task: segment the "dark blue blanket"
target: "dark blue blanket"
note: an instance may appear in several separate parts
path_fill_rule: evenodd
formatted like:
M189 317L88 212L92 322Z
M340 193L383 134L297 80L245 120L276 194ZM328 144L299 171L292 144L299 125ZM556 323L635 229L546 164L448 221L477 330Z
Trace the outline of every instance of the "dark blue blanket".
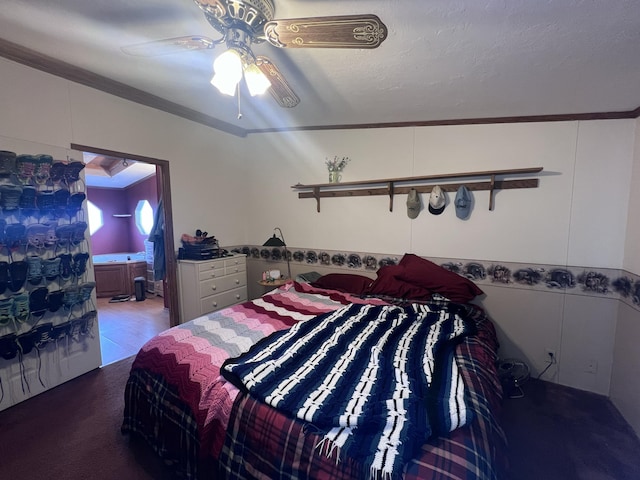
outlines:
M397 306L351 305L297 324L288 330L277 332L257 343L246 354L227 360L221 370L223 376L243 390L279 410L310 423L324 435L323 446L330 456L336 450L339 459L344 456L358 460L370 467L372 478L392 478L400 476L404 464L417 455L421 447L430 436L450 431L471 421L471 412L466 406L465 387L453 357L453 348L462 337L474 332L474 321L465 319L465 306L452 303L442 304L416 304L403 307Z

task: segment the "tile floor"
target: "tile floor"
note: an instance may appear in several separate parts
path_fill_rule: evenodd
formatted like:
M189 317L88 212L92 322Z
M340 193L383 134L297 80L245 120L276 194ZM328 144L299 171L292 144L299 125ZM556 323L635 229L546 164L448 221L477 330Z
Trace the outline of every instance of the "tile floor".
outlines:
M162 297L149 296L143 301L138 302L134 299L129 301L116 303L109 303L110 298L98 298L97 302L102 360L103 366L128 357L137 353L141 346L149 339L158 333L169 328L169 310L164 307L164 302Z

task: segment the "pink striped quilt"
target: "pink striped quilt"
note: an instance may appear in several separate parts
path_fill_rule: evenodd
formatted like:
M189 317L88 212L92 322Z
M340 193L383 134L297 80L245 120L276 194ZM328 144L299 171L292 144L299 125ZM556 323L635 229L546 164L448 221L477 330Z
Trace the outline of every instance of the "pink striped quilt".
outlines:
M221 310L172 328L153 338L142 347L132 366L132 371L141 370L162 376L167 383L177 389L177 394L193 413L197 426L201 455L209 453L215 458L219 457L233 404L240 391L220 376L220 367L225 360L247 351L251 345L275 331L287 328L296 323L339 308L350 303L366 303L383 304L383 300L369 299L365 300L338 292L315 289L305 284L290 283L258 299Z

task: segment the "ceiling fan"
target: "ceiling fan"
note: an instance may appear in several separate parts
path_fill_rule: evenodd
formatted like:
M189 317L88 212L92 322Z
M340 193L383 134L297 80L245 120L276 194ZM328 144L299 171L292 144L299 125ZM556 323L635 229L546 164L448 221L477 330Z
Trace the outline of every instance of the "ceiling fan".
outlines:
M225 94L234 95L243 76L251 95L263 93L268 89L280 107L293 108L301 101L282 74L269 58L252 54L251 45L266 42L278 48L377 48L387 37L387 26L375 15L371 14L284 19L275 19L275 6L273 0L194 0L212 27L222 36L215 41L205 36L190 36L173 38L123 47L124 52L131 55L152 56L187 50L212 49L217 44L226 44L227 50L214 61L215 74L211 83Z

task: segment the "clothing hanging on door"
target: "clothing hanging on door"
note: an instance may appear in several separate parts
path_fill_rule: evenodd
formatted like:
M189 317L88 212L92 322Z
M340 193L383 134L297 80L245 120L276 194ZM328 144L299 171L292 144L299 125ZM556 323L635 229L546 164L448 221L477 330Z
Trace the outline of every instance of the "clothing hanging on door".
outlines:
M154 244L153 249L153 253L154 257L153 266L154 281L159 281L164 279L166 272L166 265L164 245L164 231L165 227L164 216L163 202L161 198L158 204L154 218L154 224L149 235L148 240Z

